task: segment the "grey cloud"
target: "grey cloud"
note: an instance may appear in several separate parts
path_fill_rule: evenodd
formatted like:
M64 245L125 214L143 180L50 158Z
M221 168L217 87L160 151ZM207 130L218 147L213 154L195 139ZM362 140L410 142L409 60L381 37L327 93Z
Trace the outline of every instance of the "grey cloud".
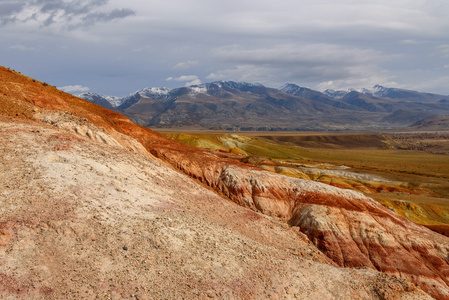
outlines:
M185 82L185 86L189 86L201 84L202 83L198 76L196 75L183 75L175 78L171 77L169 77L165 80L168 81L174 81Z
M199 79L197 75L183 75L175 78L171 77L169 77L165 80L169 81L173 81L171 80L178 81L182 81L180 82L187 81L193 81Z
M297 44L287 44L270 47L251 49L246 49L234 46L221 48L216 51L216 56L228 62L261 64L268 65L304 65L329 64L327 63L347 65L347 64L375 62L382 58L382 54L376 51L369 49L362 49L354 47L346 47L338 45L328 44L309 44L305 45Z
M0 4L0 16L2 17L6 16L10 16L11 14L19 12L23 8L25 4L23 3L18 3L15 1L2 1Z
M83 17L79 23L69 26L70 29L74 29L78 27L86 26L90 26L100 22L109 22L117 19L121 19L135 14L135 12L131 10L127 9L116 9L106 13L102 12L92 13L87 14Z
M90 90L89 88L81 85L70 85L68 86L56 87L60 90L64 91L68 93L82 92L86 92Z
M19 12L24 8L25 4L23 3L18 3L14 1L4 1L0 3L0 26L5 25L9 23L14 23L16 20L15 14Z
M362 87L378 84L408 88L422 87L430 89L423 91L449 93L447 83L448 61L449 19L446 15L449 8L449 0L420 1L412 0L393 1L389 0L343 0L339 1L325 0L259 0L239 0L217 1L191 0L149 1L135 0L123 1L113 0L0 0L0 39L4 46L0 50L0 56L11 66L33 75L47 74L43 80L58 86L82 84L96 92L123 95L146 86L163 86L175 87L185 83L220 79L255 82L275 87L286 82L293 82L303 86L329 88ZM93 26L106 23L108 26ZM42 69L42 60L47 67ZM16 51L33 49L37 51Z
M307 83L317 86L324 82L331 82L339 87L348 84L366 83L370 84L383 83L391 78L378 67L378 63L393 59L394 55L386 55L374 50L329 44L309 44L305 45L295 44L288 44L262 48L248 49L235 46L221 48L216 51L217 58L234 65L209 74L206 78L213 80L232 80L255 81L265 84L277 85L287 82Z
M200 63L198 61L194 61L188 60L190 61L182 62L181 62L172 67L174 68L172 69L179 70L185 70L196 66Z
M8 48L20 51L32 51L38 49L35 47L28 47L24 45L18 44L17 45L13 45Z
M449 58L449 45L440 45L436 47L437 56L438 55L439 55L446 58Z
M134 10L126 9L115 9L108 11L104 8L108 4L108 0L98 0L90 1L74 0L66 2L57 0L27 0L18 5L13 2L5 2L0 5L0 25L6 25L12 23L16 23L34 21L44 28L56 24L67 29L72 29L90 26L100 22L107 22L127 17L135 14Z

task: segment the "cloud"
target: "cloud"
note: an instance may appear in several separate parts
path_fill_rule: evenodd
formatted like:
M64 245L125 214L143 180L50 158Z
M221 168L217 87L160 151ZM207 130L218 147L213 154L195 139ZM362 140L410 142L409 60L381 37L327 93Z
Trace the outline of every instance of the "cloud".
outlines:
M79 27L89 26L102 22L104 23L119 19L125 18L127 17L136 14L132 11L128 9L116 9L109 12L103 12L89 13L80 18L80 22L73 24L70 25L69 28L72 29Z
M199 79L198 76L194 75L183 75L175 78L171 77L169 77L165 80L170 81L178 81L183 82L197 80Z
M184 85L187 86L198 85L202 83L200 79L196 79L190 82L188 82Z
M371 87L378 84L383 86L390 87L401 87L398 83L393 80L395 78L389 72L371 73L365 76L355 77L351 77L333 80L321 82L311 87L319 91L323 91L327 89L333 89L337 90L358 87Z
M422 41L410 39L406 39L408 40L402 40L401 43L406 44L414 45L415 44L421 44L424 42Z
M233 46L223 47L217 50L215 54L220 59L228 62L252 64L263 65L273 65L282 66L286 65L293 66L299 65L302 66L306 65L311 66L327 64L338 65L369 63L377 62L382 58L382 54L371 49L362 49L353 47L322 43L314 44L310 43L305 45L297 44L281 44L270 47L254 48L246 48L238 46Z
M255 83L262 83L270 85L270 68L262 66L248 65L235 65L237 66L216 71L206 76L206 79L213 81L222 80L239 81Z
M202 83L198 76L194 75L183 75L175 78L171 77L169 77L165 80L168 81L173 81L186 82L185 85L185 86L189 86L201 84Z
M196 61L189 60L189 61L177 63L174 67L173 65L173 69L178 70L184 70L189 69L193 67L198 65L199 63L200 62Z
M3 1L1 2L0 3L0 26L5 24L12 23L16 21L16 15L22 10L25 5L24 3L15 1Z
M233 66L218 70L205 77L210 80L232 80L256 82L269 85L281 85L286 82L294 82L302 84L316 85L325 82L331 81L340 85L351 84L374 84L389 80L389 75L379 68L377 64L393 59L395 55L387 55L372 49L361 49L361 48L320 43L303 45L295 44L287 44L261 48L246 48L239 46L231 46L218 49L215 54L217 58Z
M66 86L58 87L58 89L68 93L77 93L86 92L90 90L88 87L85 87L81 85L70 85Z
M108 0L93 0L89 1L75 0L64 1L56 0L23 0L19 2L10 0L3 0L0 4L0 26L4 26L13 23L28 23L37 24L42 27L46 27L54 25L70 30L78 28L91 26L97 23L102 23L124 18L135 14L134 10L126 9L116 9L108 10L104 7L108 4Z
M443 75L436 78L422 79L426 77L423 76L414 82L410 81L406 87L407 88L412 90L425 91L431 91L434 93L445 95L449 95L449 91L445 87L449 81L449 76L448 76Z
M21 51L32 51L38 49L35 47L26 47L28 46L17 44L19 45L15 45L8 47L11 49Z
M449 58L449 45L440 45L436 47L436 54L443 57L448 58Z

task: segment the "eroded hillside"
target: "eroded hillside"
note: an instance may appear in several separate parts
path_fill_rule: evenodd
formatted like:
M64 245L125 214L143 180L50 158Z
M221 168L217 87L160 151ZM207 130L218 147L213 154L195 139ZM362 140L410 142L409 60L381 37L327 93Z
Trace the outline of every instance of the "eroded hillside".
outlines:
M379 298L385 295L391 298L406 294L417 299L425 298L423 292L407 282L371 270L338 269L298 229L239 206L222 198L162 163L119 147L98 143L66 131L34 123L1 118L0 123L1 178L0 235L0 298L51 299L135 298L139 299L212 298L248 299L261 298L283 298L287 299L319 297L332 298Z

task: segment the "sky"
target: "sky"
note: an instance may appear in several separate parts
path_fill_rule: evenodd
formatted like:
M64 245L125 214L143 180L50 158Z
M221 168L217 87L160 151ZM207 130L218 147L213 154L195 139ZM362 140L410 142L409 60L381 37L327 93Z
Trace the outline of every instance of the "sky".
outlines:
M288 82L318 90L370 87L377 84L426 92L449 95L449 1L445 0L237 0L37 0L0 0L0 64L71 93L84 92L95 92L103 95L122 96L147 87L167 87L172 88L222 80L243 81L278 88Z

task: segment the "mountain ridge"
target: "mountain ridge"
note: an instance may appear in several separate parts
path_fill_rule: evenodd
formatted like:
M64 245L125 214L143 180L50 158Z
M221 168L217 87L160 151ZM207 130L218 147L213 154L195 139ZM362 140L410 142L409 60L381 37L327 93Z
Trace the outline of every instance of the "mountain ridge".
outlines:
M123 113L140 125L151 127L172 127L195 126L206 129L217 128L229 130L316 130L321 131L340 130L389 129L411 125L410 120L418 121L414 118L406 117L407 114L417 116L423 113L423 117L449 114L449 96L433 94L395 88L388 88L378 85L371 88L341 90L339 91L328 90L321 92L289 83L278 89L245 82L223 81L213 82L171 89L167 88L146 88L132 93L119 99L95 94L78 94L77 96L108 108L112 108L105 102L110 102L113 109Z
M311 91L317 94L323 95L333 99L337 99L342 97L351 92L355 92L376 97L403 98L412 95L416 96L420 94L439 98L439 100L449 98L449 95L445 95L398 88L390 88L379 85L367 88L352 88L336 90L332 89L327 89L321 92L317 90L315 90L292 83L286 83L278 89L288 94L295 94L299 90L304 90ZM249 87L267 87L261 84L256 83L229 81L215 81L211 82L183 87L172 88L164 87L148 87L132 92L127 95L122 97L102 95L94 92L75 93L72 95L83 99L91 95L102 97L116 107L120 106L125 100L134 95L139 94L142 96L154 96L161 99L163 95L167 95L170 91L185 88L191 88L194 90L205 89L205 91L211 86L215 85L221 88L224 86L236 88Z

